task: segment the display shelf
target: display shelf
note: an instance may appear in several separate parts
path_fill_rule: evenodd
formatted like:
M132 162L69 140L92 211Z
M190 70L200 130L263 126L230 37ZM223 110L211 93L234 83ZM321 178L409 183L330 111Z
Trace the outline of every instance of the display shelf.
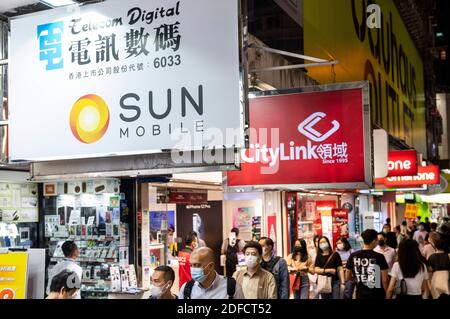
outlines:
M80 257L76 259L79 262L90 262L95 263L93 262L104 263L119 263L118 258L86 258ZM56 262L64 259L64 257L51 257L51 259L50 259L52 262Z
M89 279L84 279L80 282L83 284L97 284L101 281L108 283L112 282L111 281L110 279L103 280L101 279L93 279L87 280Z
M98 236L94 237L74 236L76 237L73 236L69 237L50 237L49 240L52 241L72 240L75 241L92 241L105 242L118 241L121 239L117 237L108 237Z

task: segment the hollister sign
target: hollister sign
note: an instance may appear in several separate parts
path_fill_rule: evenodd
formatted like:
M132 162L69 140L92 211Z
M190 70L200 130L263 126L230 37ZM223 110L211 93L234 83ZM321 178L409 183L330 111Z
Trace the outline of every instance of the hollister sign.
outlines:
M417 175L418 170L417 163L417 152L414 150L409 150L407 151L393 151L389 152L388 167L388 176L392 177L393 176L413 176Z
M372 182L371 149L369 107L364 105L366 90L365 83L357 83L346 89L342 89L258 97L250 101L250 147L241 154L242 159L241 172L228 172L228 186L261 185L294 185L306 188L332 188L336 187L353 188L371 186Z

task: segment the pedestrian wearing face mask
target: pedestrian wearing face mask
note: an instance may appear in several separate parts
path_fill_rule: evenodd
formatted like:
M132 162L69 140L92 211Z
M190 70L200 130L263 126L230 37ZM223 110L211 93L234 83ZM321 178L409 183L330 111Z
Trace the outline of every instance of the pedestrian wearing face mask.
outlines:
M179 273L179 287L181 288L183 284L191 280L192 278L190 270L191 270L190 265L190 257L192 253L198 246L197 241L197 236L192 232L186 236L185 241L185 248L178 253Z
M347 238L343 237L342 237L338 239L336 243L337 251L341 258L346 278L347 278L347 272L346 265L348 260L350 256L354 251L351 246ZM354 276L349 276L350 280L346 280L345 284L345 288L343 296L344 299L352 299L353 297L354 292L356 283L353 277Z
M385 258L389 268L388 270L390 271L392 269L393 265L396 260L397 256L396 250L391 247L387 245L386 237L386 233L379 233L377 236L378 240L378 244L374 251L383 255L384 255Z
M417 232L416 230L413 236L413 239L419 244L419 248L422 253L425 243L425 238L427 234L427 232L425 229L425 225L424 223L420 223Z
M243 294L244 292L245 299L277 299L278 294L276 280L272 274L261 267L261 263L263 251L261 246L258 242L250 241L245 245L244 249L246 268L236 271L233 276L236 280L238 284L242 286Z
M295 276L292 288L294 295L294 299L309 299L310 281L308 275L314 273L314 265L311 258L308 254L306 241L302 239L296 239L295 245L291 254L287 256L286 260L288 267L289 273Z
M285 260L279 256L275 256L274 251L274 244L273 240L267 237L263 237L259 240L259 244L262 246L263 252L262 260L261 264L262 268L272 273L274 276L277 283L278 293L278 299L289 299L289 273L287 264Z
M333 252L329 239L323 236L319 240L319 246L318 253L316 258L315 267L315 272L319 275L325 276L331 278L331 293L324 293L319 291L321 299L341 299L341 290L343 291L345 287L344 273L342 265L342 261L338 253ZM320 287L317 288L320 290Z
M213 250L207 247L201 247L191 253L190 261L192 280L183 285L178 295L178 299L244 299L244 295L240 284L236 283L236 280L232 278L219 275L215 270L214 254Z
M151 277L150 299L177 299L177 296L171 293L171 289L173 285L175 278L175 274L172 268L168 266L158 266L154 271Z

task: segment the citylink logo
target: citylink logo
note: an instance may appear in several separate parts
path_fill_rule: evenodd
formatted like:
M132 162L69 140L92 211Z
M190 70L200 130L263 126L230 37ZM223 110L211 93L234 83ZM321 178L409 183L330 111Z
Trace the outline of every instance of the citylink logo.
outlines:
M82 96L73 106L70 115L70 125L73 135L81 142L87 144L91 144L100 140L105 134L108 128L110 119L110 114L109 109L105 101L100 97L93 94Z
M339 130L340 126L339 122L335 120L332 121L333 126L327 133L323 134L314 129L313 127L327 116L324 112L316 112L311 115L301 123L299 124L298 129L300 133L304 135L311 140L315 142L322 142L329 138L332 135Z

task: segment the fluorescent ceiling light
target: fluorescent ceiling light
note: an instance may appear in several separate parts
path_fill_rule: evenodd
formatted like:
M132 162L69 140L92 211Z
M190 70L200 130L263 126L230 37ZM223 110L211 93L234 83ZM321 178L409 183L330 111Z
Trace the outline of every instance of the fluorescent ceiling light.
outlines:
M40 0L40 2L41 2L52 7L59 7L63 6L72 5L76 3L75 1L69 0Z

